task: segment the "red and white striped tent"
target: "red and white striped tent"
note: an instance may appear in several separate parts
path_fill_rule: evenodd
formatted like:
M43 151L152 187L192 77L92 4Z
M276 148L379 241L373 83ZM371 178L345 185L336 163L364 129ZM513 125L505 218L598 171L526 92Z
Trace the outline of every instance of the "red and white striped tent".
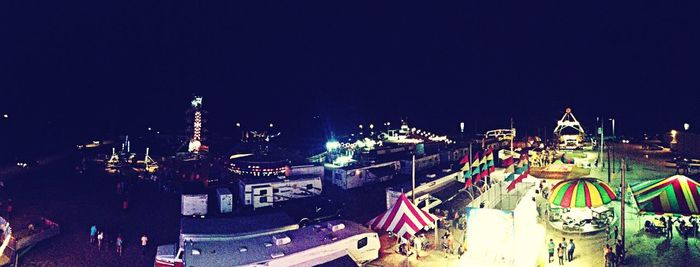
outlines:
M432 226L437 221L438 217L420 209L408 200L405 194L402 193L393 205L386 211L368 222L369 227L376 230L390 231L405 238L409 238L414 235L418 231L422 229L426 226Z

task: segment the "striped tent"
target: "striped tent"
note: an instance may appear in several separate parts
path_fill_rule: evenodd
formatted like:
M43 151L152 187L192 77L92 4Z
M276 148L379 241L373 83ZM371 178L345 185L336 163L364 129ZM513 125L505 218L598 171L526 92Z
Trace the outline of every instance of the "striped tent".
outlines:
M675 175L667 178L652 180L643 182L630 187L638 207L641 213L679 215L696 215L700 214L700 183L682 175Z
M548 201L552 204L566 208L579 208L590 207L595 208L607 204L613 200L615 200L617 197L613 190L605 183L595 178L577 178L559 182L552 187L550 196L548 197Z
M409 238L414 235L418 231L422 229L426 226L432 225L437 221L438 217L420 209L413 204L407 199L406 195L402 193L395 203L385 212L372 219L367 223L369 227L376 230L390 231L405 238Z

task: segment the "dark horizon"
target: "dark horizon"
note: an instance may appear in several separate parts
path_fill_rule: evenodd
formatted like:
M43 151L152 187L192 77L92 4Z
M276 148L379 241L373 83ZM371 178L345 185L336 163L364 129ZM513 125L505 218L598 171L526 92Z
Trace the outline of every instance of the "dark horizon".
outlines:
M185 112L192 94L202 95L209 114L209 134L234 135L236 122L264 128L270 121L284 131L345 134L360 123L380 125L383 121L407 118L412 125L440 133L457 132L459 122L464 121L468 132L507 127L511 117L522 132L536 134L540 128L550 132L566 107L570 107L588 131L593 131L596 116L615 117L618 134L639 135L644 132L658 133L690 123L692 131L699 126L696 90L698 86L700 36L690 28L700 23L691 6L650 6L609 3L605 6L583 6L561 2L557 6L517 3L499 8L487 3L468 3L394 6L388 3L354 3L348 6L335 3L197 3L180 1L158 3L132 2L99 3L90 1L65 3L47 1L40 4L25 2L3 3L0 12L0 96L4 101L0 113L9 115L10 124L3 120L5 140L27 141L38 137L37 146L56 138L88 138L144 131L148 127L176 134L185 130ZM317 115L319 123L305 123Z

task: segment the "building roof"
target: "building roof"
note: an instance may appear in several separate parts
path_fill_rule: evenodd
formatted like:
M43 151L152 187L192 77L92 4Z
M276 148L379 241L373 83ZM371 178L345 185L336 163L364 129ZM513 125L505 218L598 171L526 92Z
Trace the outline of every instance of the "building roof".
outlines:
M224 236L241 236L284 226L296 224L296 222L285 213L279 212L263 214L252 216L248 216L229 218L209 218L205 219L191 218L186 217L181 219L180 232L181 235L199 235L204 236L209 235L213 236L217 235Z
M238 266L268 261L273 259L272 255L278 253L283 253L282 255L286 256L301 252L313 248L333 243L337 240L342 240L363 233L374 233L371 230L359 224L353 222L342 220L334 220L327 223L334 224L341 223L345 225L345 229L333 232L323 224L319 224L307 227L275 234L263 235L247 238L228 240L189 242L185 243L185 260L186 266ZM292 239L290 243L282 245L275 245L273 241L273 236L283 234ZM199 251L200 255L192 255L193 249ZM241 250L245 247L245 251Z

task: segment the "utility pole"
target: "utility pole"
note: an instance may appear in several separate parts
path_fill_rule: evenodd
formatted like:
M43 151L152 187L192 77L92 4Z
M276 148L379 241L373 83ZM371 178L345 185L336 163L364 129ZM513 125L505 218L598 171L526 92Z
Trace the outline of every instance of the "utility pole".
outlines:
M608 184L610 184L610 147L609 145L607 151L608 149Z
M415 202L415 153L412 158L412 194L412 202L415 206L416 203Z
M603 166L603 160L602 158L604 154L603 150L604 144L604 125L601 118L600 123L601 121L600 132L600 142L599 144L600 148L599 157L599 161L601 165L601 169Z
M511 138L510 147L511 157L513 154L513 142L516 134L515 132L513 118L511 118L511 126L510 124L511 132ZM471 146L470 148L470 154L471 152Z
M614 174L616 173L615 154L615 148L614 141L608 146L610 146L612 157L612 173ZM612 130L612 136L615 140L616 139L615 132L615 119L613 118L609 118L610 122L611 120Z
M620 217L621 233L621 240L623 252L625 249L625 209L626 203L625 199L626 193L626 180L625 176L626 172L626 163L624 159L625 158L621 159L621 188L620 192L621 198L621 213Z

